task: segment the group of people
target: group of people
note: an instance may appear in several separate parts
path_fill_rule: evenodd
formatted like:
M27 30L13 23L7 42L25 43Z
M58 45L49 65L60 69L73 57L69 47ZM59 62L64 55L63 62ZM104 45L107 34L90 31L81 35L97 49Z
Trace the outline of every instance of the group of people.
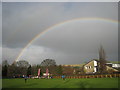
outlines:
M65 75L63 75L61 76L62 80L65 80ZM24 80L25 78L25 84L27 81L27 77L25 75ZM50 78L52 79L54 77L51 76Z

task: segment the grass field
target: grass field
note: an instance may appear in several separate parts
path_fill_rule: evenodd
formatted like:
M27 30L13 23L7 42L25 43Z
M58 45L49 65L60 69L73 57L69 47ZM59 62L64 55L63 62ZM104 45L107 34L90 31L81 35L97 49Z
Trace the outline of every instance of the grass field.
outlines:
M81 79L68 79L64 80L60 79L28 79L26 84L24 80L25 79L3 79L2 83L2 87L5 88L118 88L118 78L89 78L85 79L83 78Z

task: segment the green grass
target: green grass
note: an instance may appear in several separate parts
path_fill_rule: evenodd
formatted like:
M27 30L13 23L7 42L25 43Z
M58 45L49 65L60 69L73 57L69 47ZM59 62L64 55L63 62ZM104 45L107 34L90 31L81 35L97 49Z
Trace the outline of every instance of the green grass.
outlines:
M25 79L3 79L2 84L3 84L3 88L118 88L118 78L89 78L85 79L83 78L81 79L68 79L64 80L60 79L28 79L26 84L24 80Z

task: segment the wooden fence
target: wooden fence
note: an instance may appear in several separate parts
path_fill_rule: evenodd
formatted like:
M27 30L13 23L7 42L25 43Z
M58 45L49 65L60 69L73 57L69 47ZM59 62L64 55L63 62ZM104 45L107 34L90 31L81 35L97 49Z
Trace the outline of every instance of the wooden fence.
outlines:
M85 75L73 76L66 76L66 78L73 78L77 79L82 78L107 78L120 77L120 74L107 74L105 75ZM53 76L53 78L61 78L61 76Z

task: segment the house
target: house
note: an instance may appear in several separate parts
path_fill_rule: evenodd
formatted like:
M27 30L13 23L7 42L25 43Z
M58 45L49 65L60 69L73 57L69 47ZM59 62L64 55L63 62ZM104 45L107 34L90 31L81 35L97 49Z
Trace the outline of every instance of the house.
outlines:
M120 64L117 64L113 63L115 64L111 63L106 63L106 65L107 65L114 68L120 68Z
M112 67L106 65L106 69L109 73L114 72L118 72L120 71Z
M100 62L97 60L94 59L90 61L84 65L84 72L87 74L91 74L99 72ZM106 65L106 70L109 72L118 72L120 71L115 68L116 66L118 69L119 65L118 64L106 63L105 67Z
M120 64L107 63L106 62L106 67L108 68L106 68L108 72L118 72L119 74L120 70Z
M112 64L112 67L115 68L120 68L120 64Z
M90 61L83 66L83 69L86 74L90 74L91 73L92 74L93 73L101 72L102 70L103 72L108 72L111 73L111 72L119 72L119 70L118 69L120 68L120 64L105 63L106 62L106 54L102 46L101 46L99 50L99 60L94 59ZM104 61L100 63L100 61ZM99 61L99 60L101 60Z
M92 60L87 63L83 66L84 68L84 72L87 74L94 73L98 72L99 65L99 61L94 59L95 60Z

